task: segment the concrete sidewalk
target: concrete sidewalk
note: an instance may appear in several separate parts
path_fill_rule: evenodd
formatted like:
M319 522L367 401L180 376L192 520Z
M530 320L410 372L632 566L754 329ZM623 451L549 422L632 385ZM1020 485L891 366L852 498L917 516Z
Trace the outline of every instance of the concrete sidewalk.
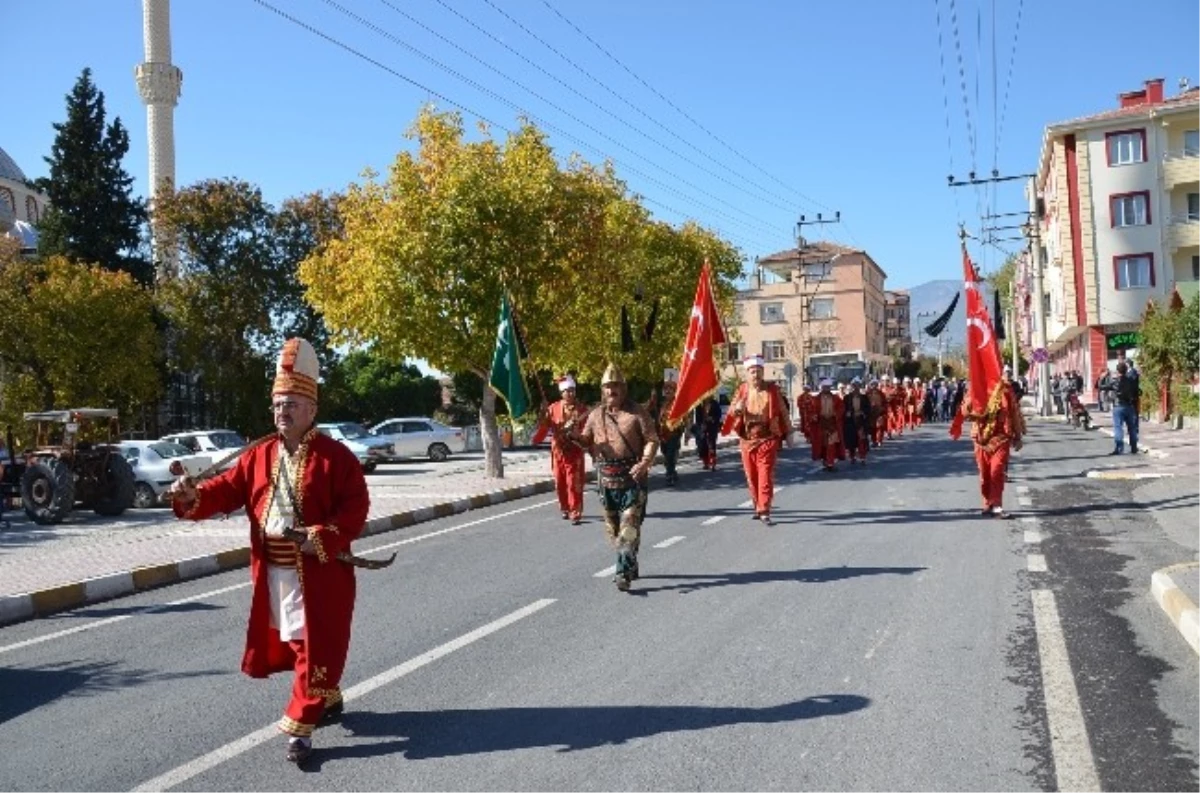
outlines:
M58 526L38 526L21 514L7 513L13 524L7 531L0 531L0 626L249 564L248 523L242 511L226 517L194 522L177 520L167 508L158 509L130 510L116 520L81 512ZM372 501L363 537L554 490L547 449L525 451L505 452L505 478L501 480L484 477L484 463L441 467L414 475L386 465L367 476ZM695 445L683 448L680 459L696 456ZM720 447L726 448L734 440L721 438ZM592 478L591 458L587 459L588 478Z

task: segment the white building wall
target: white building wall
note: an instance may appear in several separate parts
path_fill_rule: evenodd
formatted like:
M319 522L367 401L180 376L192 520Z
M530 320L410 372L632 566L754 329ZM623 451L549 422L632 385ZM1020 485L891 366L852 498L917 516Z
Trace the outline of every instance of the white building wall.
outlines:
M1081 207L1081 211L1091 211L1095 230L1096 269L1100 325L1139 322L1148 300L1164 297L1172 285L1171 264L1165 259L1162 244L1162 230L1170 215L1169 207L1165 205L1158 178L1158 165L1162 152L1156 127L1142 122L1129 126L1116 126L1079 133L1087 136L1093 201L1093 207ZM1153 255L1154 287L1117 290L1114 263L1115 256L1145 253ZM1109 166L1106 133L1128 129L1145 129L1145 162ZM1141 226L1114 227L1110 199L1115 194L1148 192L1150 224Z

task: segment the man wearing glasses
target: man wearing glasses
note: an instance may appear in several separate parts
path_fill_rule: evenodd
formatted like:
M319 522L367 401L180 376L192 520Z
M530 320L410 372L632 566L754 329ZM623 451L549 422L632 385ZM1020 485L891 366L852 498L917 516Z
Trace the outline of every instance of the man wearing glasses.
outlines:
M338 558L361 533L369 510L369 496L361 465L347 446L316 431L318 360L310 342L295 337L286 342L280 356L272 392L272 413L278 434L247 449L232 468L200 485L184 475L171 488L174 512L181 518L199 520L245 507L251 523L251 572L253 591L242 671L255 679L290 670L295 674L290 698L278 727L288 737L287 760L302 764L312 753L311 735L319 722L336 717L343 708L340 684L348 650L356 586L354 568Z

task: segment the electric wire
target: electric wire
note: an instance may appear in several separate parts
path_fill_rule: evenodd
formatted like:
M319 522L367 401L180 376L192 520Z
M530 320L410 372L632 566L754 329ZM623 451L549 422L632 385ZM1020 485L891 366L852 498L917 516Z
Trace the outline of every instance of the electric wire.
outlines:
M699 201L639 169L608 154L597 147L536 115L526 108L451 67L333 0L322 0L328 5L366 28L434 65L480 92L524 115L541 127L552 131L586 148L684 200L694 204L758 234L767 235L777 233L774 228L745 211L733 208L752 219L748 221L735 218L722 210ZM721 203L721 198L686 180L662 166L650 161L651 165L699 194ZM595 127L565 111L560 111L585 127L640 159L647 159Z
M391 75L396 78L461 111L509 134L513 134L514 130L439 92L413 79L391 67L332 36L312 25L277 7L266 0L251 0L251 1L317 37ZM683 212L660 201L637 195L635 199L659 206L679 216L695 220L705 226L695 215ZM741 242L745 243L749 238L742 237Z
M949 103L949 91L947 86L942 25L939 0L933 0L938 40L939 72L941 80L949 166L949 172L952 178L955 170L954 165L953 142L951 127ZM958 197L958 191L951 186L951 193L953 197L957 224L962 225L964 219Z
M746 188L744 184L733 181L692 159L596 101L527 57L490 32L456 10L442 0L435 0L442 6L544 75L604 113L681 160L733 188L757 200L784 211L791 212L795 207L780 203L788 199L763 191L767 195L773 197L775 201L767 200ZM457 50L561 112L567 112L477 55L396 6L388 0L378 0L385 6ZM708 157L719 165L725 165L714 158ZM744 179L741 175L731 171L736 177Z
M1005 83L1004 96L1001 106L1000 119L998 127L996 147L998 152L1000 148L1005 126L1006 113L1018 43L1020 35L1023 6L1023 0L1018 0L1016 19L1013 41L1011 46Z

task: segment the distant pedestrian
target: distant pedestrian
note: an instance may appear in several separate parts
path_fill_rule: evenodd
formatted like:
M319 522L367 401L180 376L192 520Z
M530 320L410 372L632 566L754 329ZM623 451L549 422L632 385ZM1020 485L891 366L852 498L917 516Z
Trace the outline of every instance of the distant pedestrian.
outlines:
M551 466L562 518L571 521L574 526L582 523L583 500L585 473L585 453L583 447L570 438L571 430L580 430L588 414L588 407L577 396L577 383L571 375L564 375L556 381L562 398L551 404L543 404L539 412L539 425L531 442L538 444L549 434L551 438Z
M1118 455L1124 452L1124 433L1128 431L1131 453L1137 454L1138 448L1138 425L1136 419L1136 413L1139 397L1139 386L1136 379L1128 375L1128 365L1123 361L1119 361L1116 368L1117 375L1114 387L1115 404L1112 411L1115 446L1110 454Z

